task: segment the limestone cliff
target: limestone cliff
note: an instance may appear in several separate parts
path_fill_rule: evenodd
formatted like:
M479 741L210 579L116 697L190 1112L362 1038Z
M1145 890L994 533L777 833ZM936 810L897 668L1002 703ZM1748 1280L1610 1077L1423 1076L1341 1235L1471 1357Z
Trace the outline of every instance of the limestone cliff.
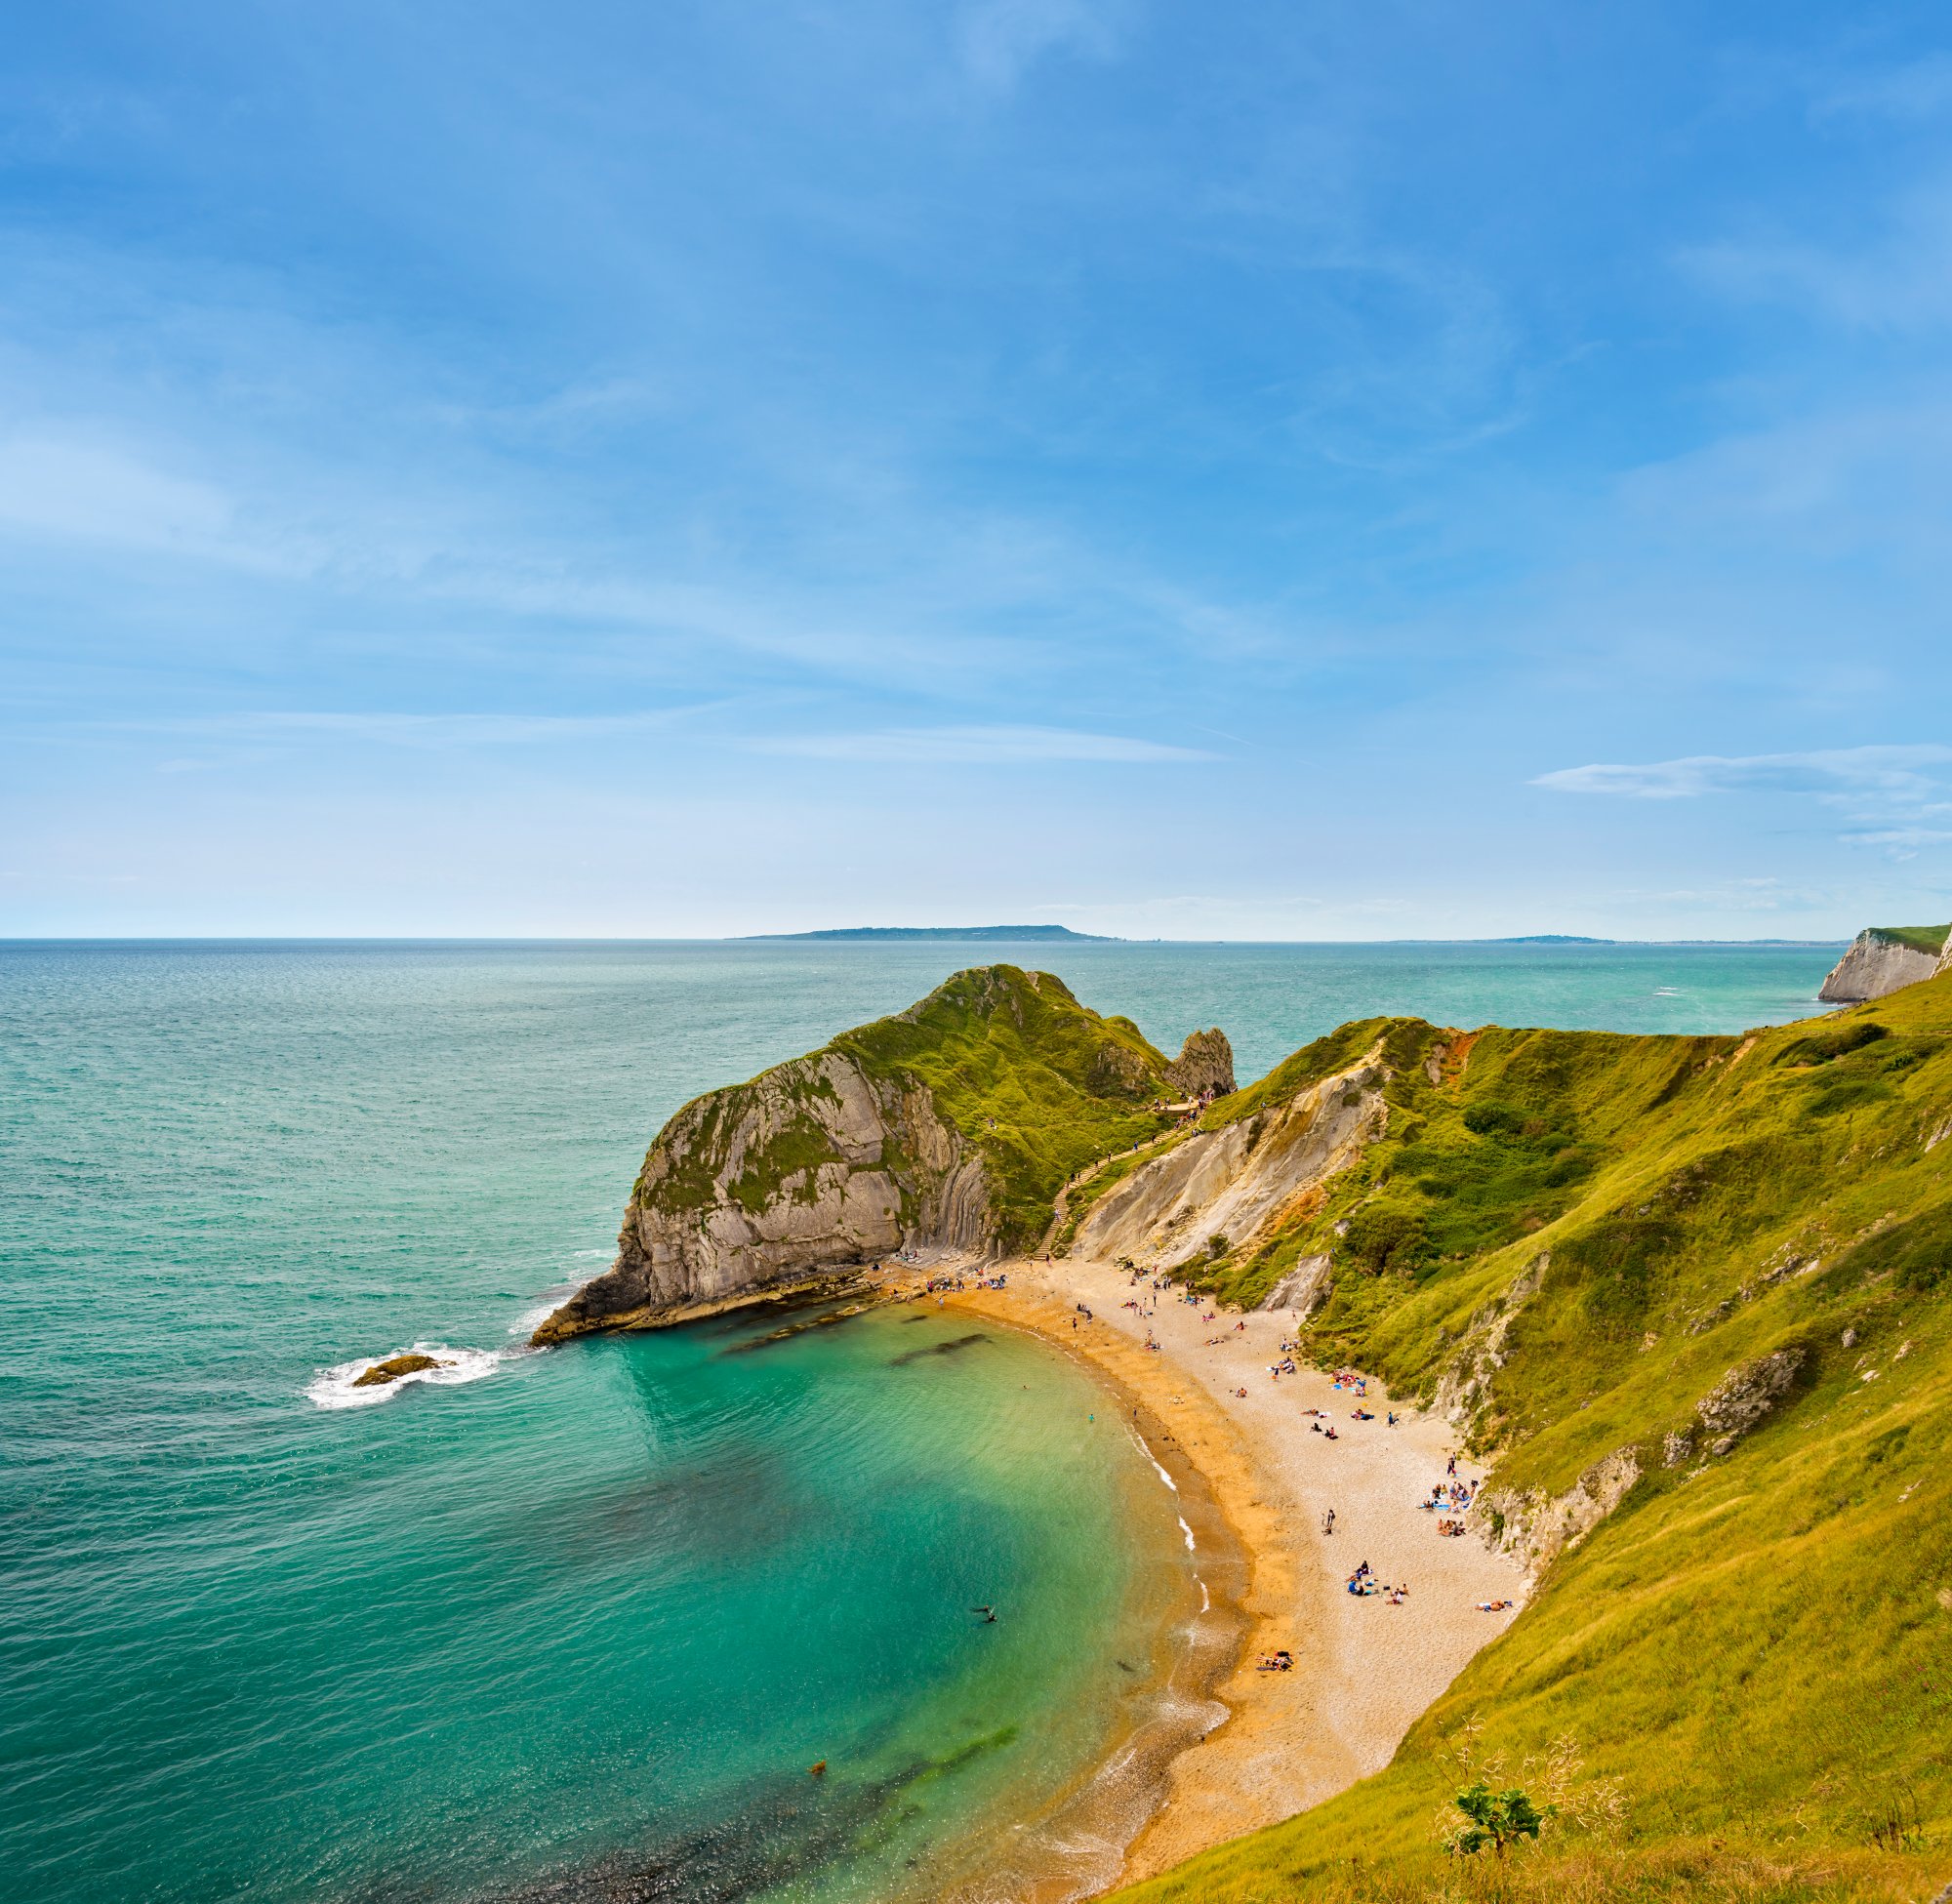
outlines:
M685 1105L657 1136L630 1197L614 1265L551 1315L534 1334L539 1345L601 1329L649 1327L805 1284L908 1249L981 1255L1026 1244L1047 1223L1054 1195L1074 1170L1163 1127L1151 1104L1168 1093L1168 1063L1128 1021L1091 1013L1054 976L996 965L959 973L909 1011L843 1034L825 1048Z
M1218 1252L1249 1253L1260 1235L1293 1213L1297 1204L1359 1155L1365 1141L1382 1127L1383 1106L1377 1088L1383 1070L1374 1049L1356 1064L1236 1120L1194 1132L1166 1154L1140 1166L1104 1194L1079 1222L1071 1246L1073 1254L1103 1259L1124 1258L1167 1270ZM1314 1267L1306 1287L1282 1285L1290 1301L1318 1299L1325 1282L1325 1266Z
M1232 1095L1236 1088L1233 1055L1230 1042L1218 1028L1195 1032L1187 1036L1179 1056L1166 1070L1168 1087L1189 1097Z
M1949 928L1871 928L1861 931L1824 982L1817 996L1830 1003L1861 1002L1881 997L1952 968L1946 950Z

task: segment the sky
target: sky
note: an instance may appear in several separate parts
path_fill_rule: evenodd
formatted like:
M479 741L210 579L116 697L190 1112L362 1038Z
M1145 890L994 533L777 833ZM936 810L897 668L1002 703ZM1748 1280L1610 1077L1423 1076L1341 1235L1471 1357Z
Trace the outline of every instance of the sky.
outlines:
M1643 938L1815 938L1952 916L1952 24L1932 6L1328 0L792 0L68 3L19 14L0 79L0 935L714 935L872 923L1050 922L1140 938L1360 939L1562 932Z

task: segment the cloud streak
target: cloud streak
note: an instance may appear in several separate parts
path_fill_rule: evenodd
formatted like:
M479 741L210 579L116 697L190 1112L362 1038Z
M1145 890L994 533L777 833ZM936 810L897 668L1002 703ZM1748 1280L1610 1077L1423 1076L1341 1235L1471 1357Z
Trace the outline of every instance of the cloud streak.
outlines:
M1537 777L1530 784L1559 791L1646 799L1687 798L1732 791L1782 791L1843 796L1875 793L1897 799L1923 799L1945 784L1946 774L1932 771L1952 766L1952 746L1880 746L1736 756L1700 755L1638 764L1597 763L1556 770Z
M1124 763L1131 764L1197 762L1216 757L1207 751L1122 736L1037 726L1003 725L954 725L948 726L762 739L749 744L755 751L816 759L915 764L971 764L1003 765L1054 762Z

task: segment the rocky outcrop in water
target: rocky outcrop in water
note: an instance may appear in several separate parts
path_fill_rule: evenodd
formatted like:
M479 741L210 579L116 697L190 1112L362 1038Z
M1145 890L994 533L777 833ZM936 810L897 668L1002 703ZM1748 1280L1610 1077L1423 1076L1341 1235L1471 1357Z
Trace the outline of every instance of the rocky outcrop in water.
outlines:
M1820 987L1818 997L1828 1003L1849 1003L1876 999L1952 968L1945 950L1949 928L1905 929L1867 928L1860 933ZM1932 950L1924 943L1935 940L1936 950Z
M370 1366L354 1379L351 1386L357 1388L388 1385L404 1376L453 1364L424 1354L413 1353L392 1357Z

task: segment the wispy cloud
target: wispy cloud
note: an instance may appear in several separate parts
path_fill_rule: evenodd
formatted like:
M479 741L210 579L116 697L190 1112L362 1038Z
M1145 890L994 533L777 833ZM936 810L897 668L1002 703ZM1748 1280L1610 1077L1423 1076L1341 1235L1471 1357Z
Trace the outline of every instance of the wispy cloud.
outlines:
M1640 764L1592 764L1557 770L1537 777L1531 784L1562 791L1649 799L1669 799L1743 790L1786 791L1839 796L1876 794L1886 798L1928 799L1943 789L1948 775L1932 771L1952 765L1952 746L1881 746L1738 756L1698 755Z
M1818 121L1836 118L1870 117L1910 123L1928 119L1952 106L1952 57L1941 53L1898 65L1864 72L1820 86L1810 103L1810 117Z
M139 548L204 552L230 541L234 510L231 500L210 484L160 468L125 447L100 437L43 428L11 432L0 439L0 527L40 537L55 536Z
M760 739L749 744L757 751L812 758L924 764L947 763L1006 764L1066 761L1118 763L1188 762L1214 758L1207 751L1122 736L1035 726L968 725Z
M1847 844L1879 848L1890 858L1906 859L1931 846L1952 843L1943 823L1952 813L1952 747L1932 744L1812 750L1740 756L1701 755L1640 764L1594 764L1559 770L1537 777L1531 784L1560 791L1663 801L1733 792L1804 795L1840 812L1851 823L1838 837Z
M1122 10L1114 0L978 0L965 11L960 23L959 50L965 71L983 88L1007 93L1037 60L1056 51L1102 60L1116 53Z
M110 723L116 729L258 741L312 736L373 744L427 749L561 744L665 728L701 709L696 706L620 714L571 715L470 712L322 711L247 711L200 718ZM164 763L174 771L196 763Z
M1824 245L1800 238L1734 240L1684 250L1678 259L1683 269L1716 292L1735 302L1784 305L1853 331L1905 332L1940 327L1952 312L1952 182L1941 177L1918 183L1887 206L1862 242L1849 246Z

